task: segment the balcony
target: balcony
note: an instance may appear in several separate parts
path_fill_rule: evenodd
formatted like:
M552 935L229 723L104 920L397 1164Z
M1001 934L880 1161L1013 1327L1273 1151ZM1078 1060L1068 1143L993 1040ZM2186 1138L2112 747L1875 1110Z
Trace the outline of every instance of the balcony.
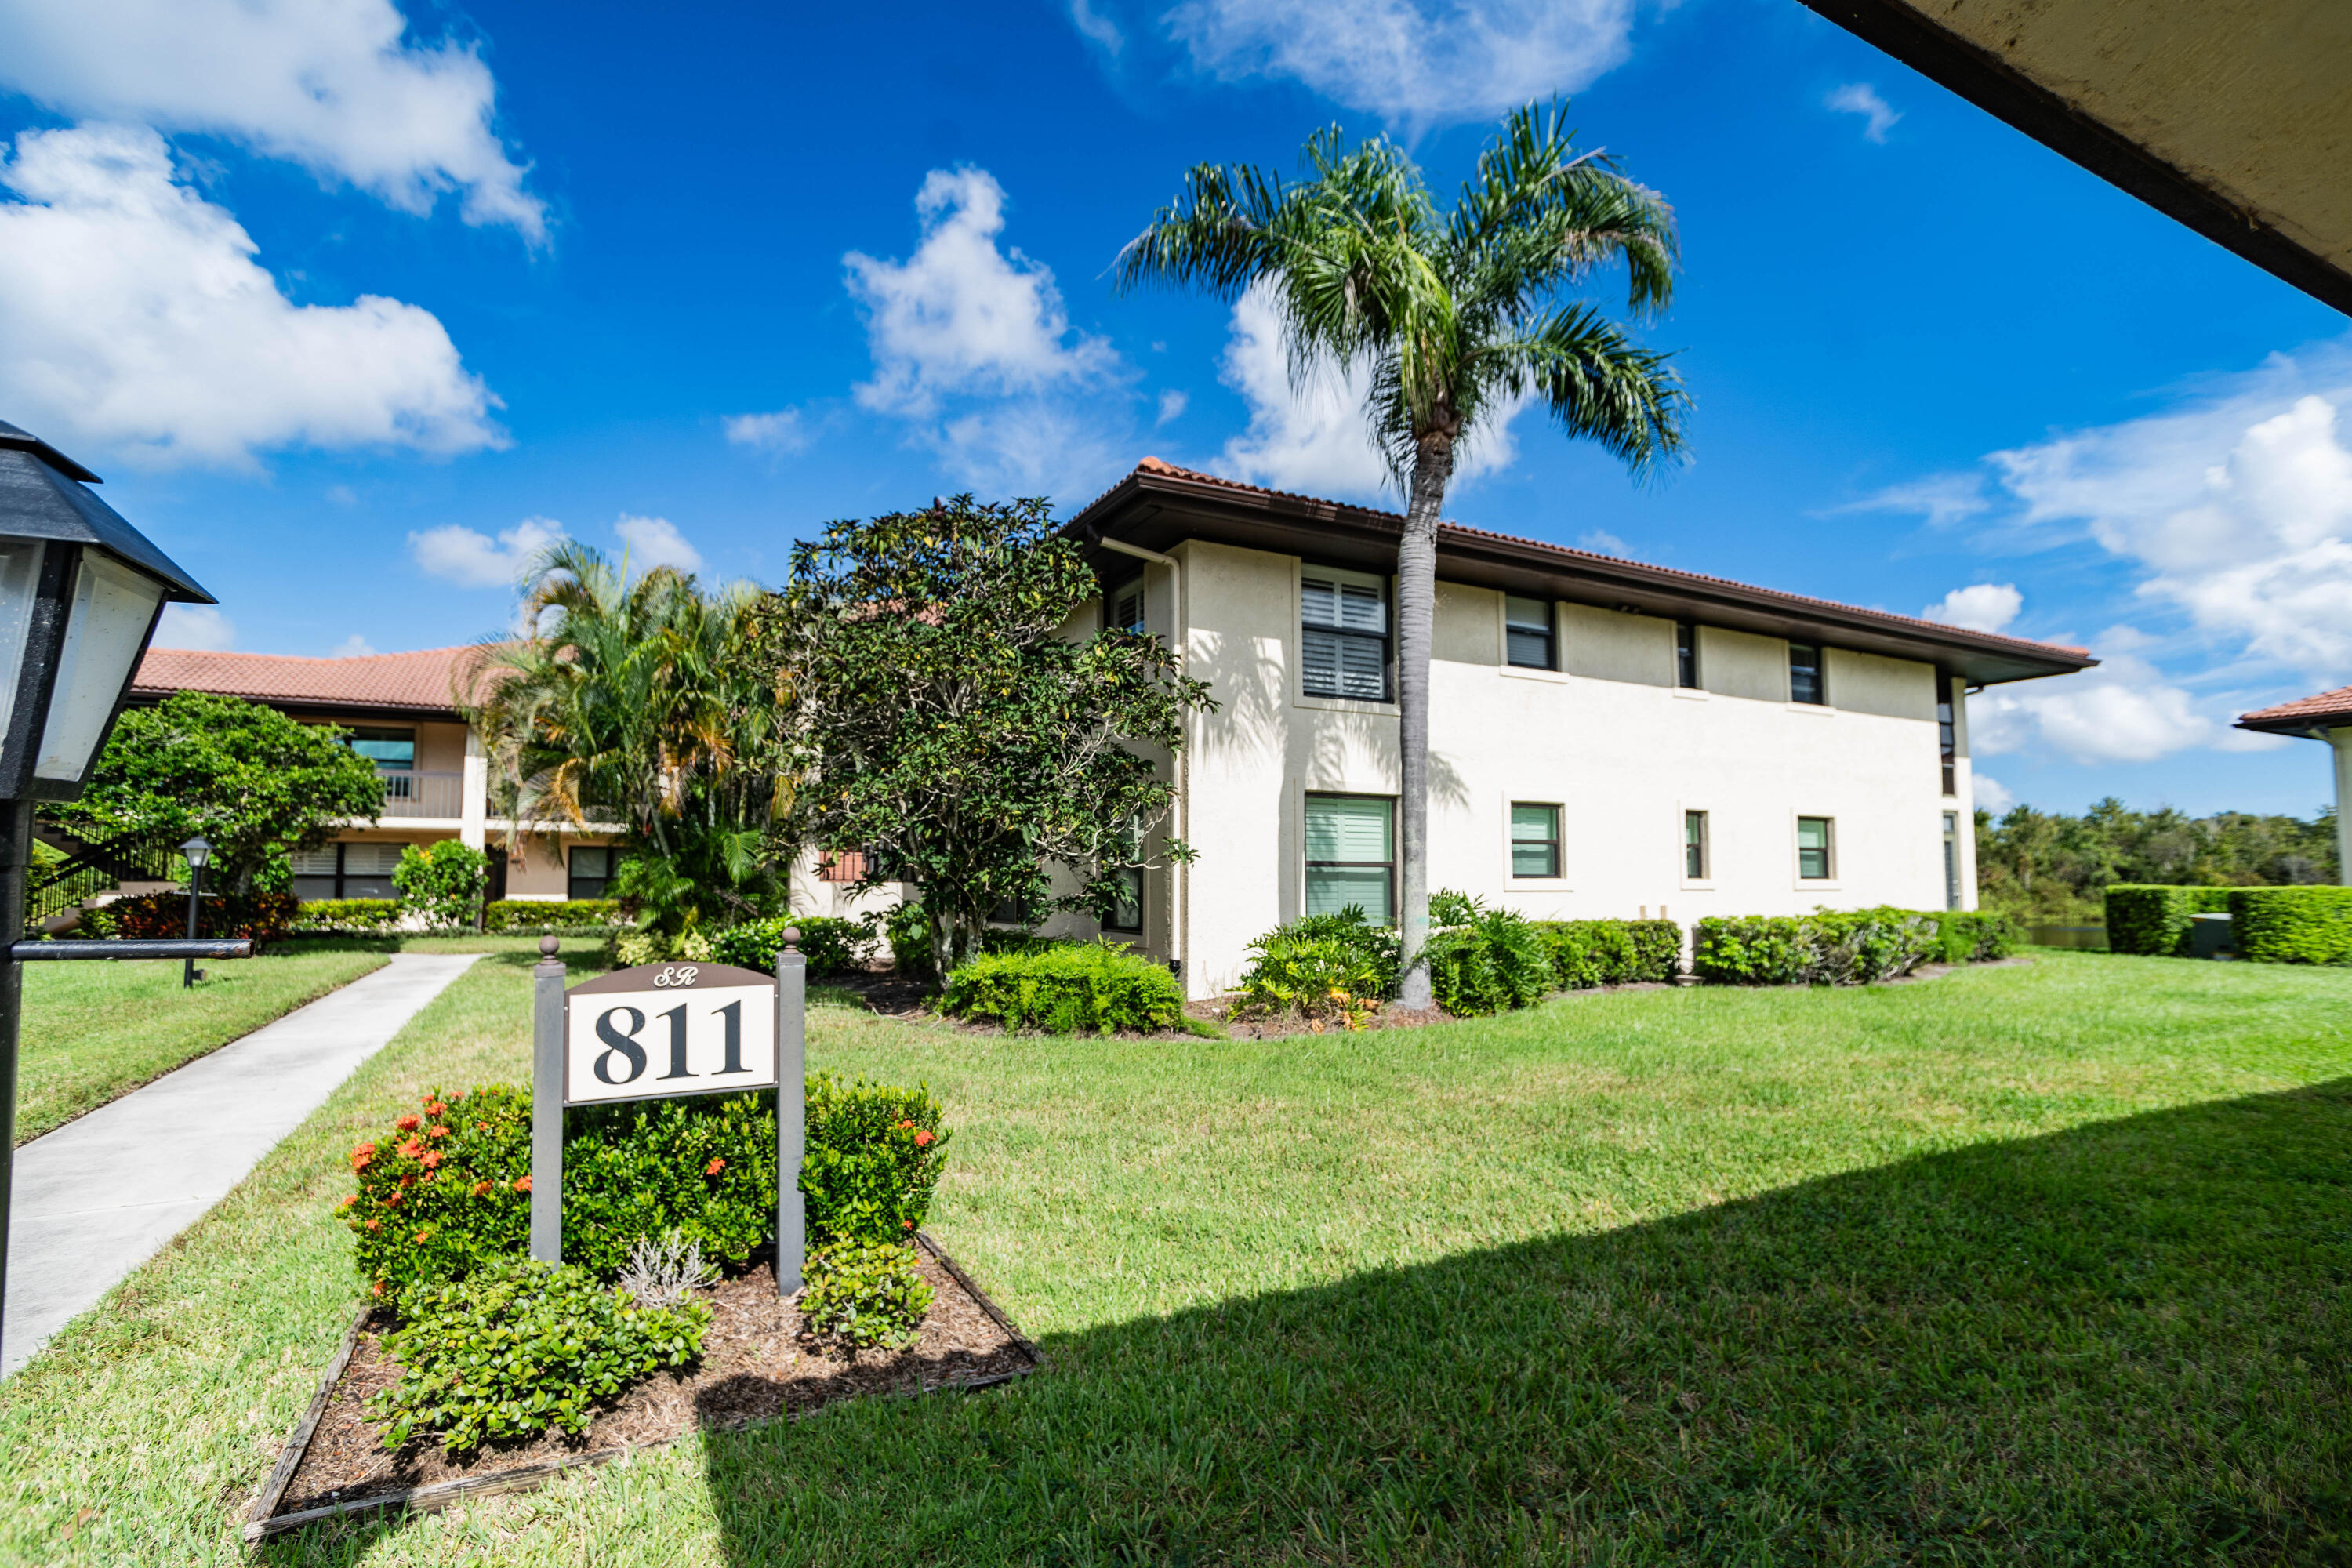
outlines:
M458 772L431 772L409 770L384 770L382 774L384 790L383 818L427 818L451 820L460 818L463 809L463 774Z

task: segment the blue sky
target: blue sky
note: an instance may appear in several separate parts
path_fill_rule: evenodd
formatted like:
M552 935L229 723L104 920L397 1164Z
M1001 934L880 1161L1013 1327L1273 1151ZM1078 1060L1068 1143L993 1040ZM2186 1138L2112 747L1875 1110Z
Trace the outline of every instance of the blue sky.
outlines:
M1320 125L1407 141L1446 195L1511 102L1568 91L1581 134L1675 204L1686 261L1673 310L1643 334L1674 351L1696 402L1691 465L1647 486L1524 415L1488 445L1448 508L1465 522L1840 599L2093 646L2108 662L2091 675L1997 690L1972 704L1985 795L2072 810L2111 792L2136 805L2311 812L2328 796L2325 748L2230 731L2236 710L2352 680L2352 340L2339 316L2187 232L1788 1L1201 0L830 9L226 0L0 0L0 412L100 470L108 497L221 596L220 614L173 622L165 640L295 654L441 646L499 629L519 552L554 535L771 582L814 525L967 489L1081 504L1145 453L1287 488L1377 500L1379 478L1339 386L1293 397L1255 303L1110 293L1106 268L1194 161L1292 162Z

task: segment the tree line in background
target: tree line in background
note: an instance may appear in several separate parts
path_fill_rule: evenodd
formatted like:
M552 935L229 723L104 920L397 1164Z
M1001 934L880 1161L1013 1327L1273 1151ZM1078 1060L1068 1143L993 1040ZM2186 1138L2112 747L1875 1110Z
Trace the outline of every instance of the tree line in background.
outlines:
M2196 818L2170 808L2141 813L2109 796L2078 816L2018 805L1997 819L1988 811L1976 812L1977 876L1980 907L2039 923L2096 923L2104 919L2103 890L2115 883L2222 886L2284 886L2335 883L2340 879L2335 811L2326 807L2314 819L2228 812Z

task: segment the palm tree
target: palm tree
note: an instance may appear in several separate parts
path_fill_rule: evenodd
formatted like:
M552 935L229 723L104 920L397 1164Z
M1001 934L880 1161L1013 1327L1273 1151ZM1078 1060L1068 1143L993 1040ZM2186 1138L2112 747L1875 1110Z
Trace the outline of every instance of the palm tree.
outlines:
M1279 309L1294 385L1326 369L1368 373L1367 426L1409 504L1397 560L1401 782L1402 1005L1429 1005L1427 847L1428 689L1437 524L1461 444L1486 422L1534 397L1570 437L1591 439L1642 472L1681 453L1685 397L1665 355L1640 347L1591 304L1562 297L1604 263L1624 263L1630 314L1646 316L1669 302L1676 247L1672 211L1659 195L1624 177L1598 152L1578 155L1559 104L1518 110L1485 151L1451 214L1438 215L1414 163L1384 137L1345 152L1337 126L1312 138L1302 152L1306 176L1295 184L1250 166L1196 165L1181 196L1120 252L1114 277L1121 293L1149 284L1196 288L1228 300L1262 287Z
M594 550L567 542L551 548L532 563L521 610L524 637L485 645L473 681L479 696L463 705L486 750L496 810L515 822L563 820L580 827L619 820L627 827L622 891L652 906L653 925L671 934L709 918L723 922L762 911L784 891L771 834L789 803L790 782L781 759L782 708L748 656L749 611L756 594L746 584L705 596L691 577L660 566L635 579ZM509 850L520 849L520 829L509 835Z

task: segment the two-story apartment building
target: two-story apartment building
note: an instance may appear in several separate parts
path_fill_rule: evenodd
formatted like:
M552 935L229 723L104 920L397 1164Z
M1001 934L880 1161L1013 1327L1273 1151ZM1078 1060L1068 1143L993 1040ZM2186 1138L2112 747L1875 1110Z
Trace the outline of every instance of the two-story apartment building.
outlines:
M1800 912L1818 906L1972 907L1975 883L1966 691L1987 685L2078 670L2096 662L2083 649L2024 641L1449 524L1439 534L1431 714L1430 880L1540 918ZM1179 963L1193 996L1226 990L1245 965L1250 939L1297 915L1360 904L1378 917L1392 912L1397 887L1394 566L1401 516L1223 480L1148 459L1067 524L1104 577L1102 622L1153 631L1179 649L1188 674L1210 681L1220 708L1191 719L1172 831L1198 851L1194 863L1147 872L1109 930Z
M547 900L603 898L611 871L613 831L583 831L564 822L525 824L518 855L508 853L509 820L490 815L485 755L457 707L458 685L480 650L467 647L333 658L156 648L145 653L131 691L131 703L154 702L176 690L191 689L233 696L265 704L306 722L331 723L347 731L352 748L373 759L384 781L383 814L373 826L354 823L324 848L296 857L294 890L301 900L394 897L391 874L404 846L455 837L492 855L491 898Z

